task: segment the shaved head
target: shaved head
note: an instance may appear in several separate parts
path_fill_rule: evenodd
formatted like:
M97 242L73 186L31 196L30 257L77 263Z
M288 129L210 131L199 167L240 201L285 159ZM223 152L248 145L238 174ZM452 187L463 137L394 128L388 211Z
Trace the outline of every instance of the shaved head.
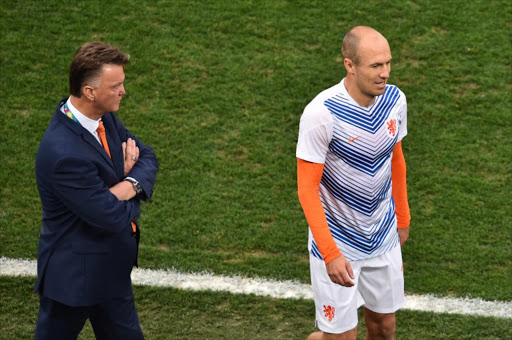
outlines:
M357 103L363 107L367 107L373 103L376 97L384 93L391 69L391 64L392 54L387 39L381 34L373 28L366 26L356 26L349 31L344 38L342 48L343 62L347 73L345 84L348 92Z
M356 26L351 29L345 36L343 40L342 49L342 54L343 58L347 58L353 61L354 65L359 65L360 61L360 57L359 50L362 41L377 39L383 39L387 41L379 32L372 28L367 26Z

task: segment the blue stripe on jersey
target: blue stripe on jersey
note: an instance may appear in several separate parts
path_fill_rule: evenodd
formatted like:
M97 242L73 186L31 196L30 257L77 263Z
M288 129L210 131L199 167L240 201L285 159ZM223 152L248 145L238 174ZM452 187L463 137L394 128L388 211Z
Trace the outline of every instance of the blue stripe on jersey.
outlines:
M328 172L324 172L321 182L335 198L341 201L353 209L367 216L371 216L379 207L382 200L386 198L391 184L391 179L388 179L385 184L378 192L375 196L365 196L351 189L347 186L339 186L340 182L332 178Z
M323 260L323 258L321 254L315 241L313 240L311 249L311 253L316 257L321 260Z
M330 215L327 219L333 237L338 239L353 248L370 255L376 249L380 247L388 234L388 233L392 231L392 226L394 225L393 216L388 212L385 217L377 229L377 232L371 235L365 235L358 230L356 230L349 228L340 228L337 224L335 220L334 221Z
M348 232L348 229L335 227L331 227L332 218L328 217L328 221L331 233L334 239L344 242L351 241L350 246L357 251L371 256L375 251L379 251L375 256L381 255L394 248L399 243L398 233L389 243L386 248L380 248L383 242L389 234L393 231L395 210L392 208L392 213L388 213L383 221L383 226L379 233L375 234L370 238L371 242L370 244L362 238L360 233L354 232ZM361 255L356 253L348 248L344 249L341 249L342 253L347 259L351 261L367 258L367 256L361 257ZM314 239L312 239L310 252L317 258L323 260L322 256Z
M375 251L379 249L383 242L387 237L389 233L393 231L393 227L395 224L395 210L393 204L393 208L389 210L384 219L379 224L377 228L373 228L373 230L378 231L366 235L362 230L357 230L340 225L339 219L334 218L328 211L326 214L327 221L333 238L338 240L356 250L365 254L370 255ZM314 250L319 251L313 239L312 251L315 256ZM350 255L348 258L351 259Z
M398 135L396 135L394 139L389 138L385 146L380 153L372 156L369 152L363 153L359 151L364 151L364 147L355 147L356 143L348 143L344 141L333 139L329 146L329 150L341 159L351 166L371 176L373 176L379 171L381 167L387 160L397 141Z
M348 100L339 95L328 99L323 103L335 117L351 125L356 126L370 133L375 133L381 126L383 122L388 116L390 111L398 100L399 96L398 88L392 85L388 85L383 95L376 98L376 101L372 107L368 110L352 105Z

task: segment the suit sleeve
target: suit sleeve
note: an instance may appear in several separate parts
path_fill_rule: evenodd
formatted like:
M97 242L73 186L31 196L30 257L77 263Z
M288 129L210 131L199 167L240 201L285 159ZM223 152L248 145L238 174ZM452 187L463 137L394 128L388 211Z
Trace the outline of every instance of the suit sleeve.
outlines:
M62 158L57 161L52 173L53 179L52 184L56 194L65 205L78 216L85 221L95 227L112 232L118 232L130 224L136 217L140 215L140 204L138 200L120 201L112 194L99 175L97 167L92 161L77 157L68 156Z
M139 158L127 177L131 177L137 180L145 193L140 198L143 200L151 199L158 169L158 161L153 149L149 146L143 143L126 129L120 120L114 115L112 115L115 126L121 139L121 141L126 142L129 137L135 140L140 152L139 154Z

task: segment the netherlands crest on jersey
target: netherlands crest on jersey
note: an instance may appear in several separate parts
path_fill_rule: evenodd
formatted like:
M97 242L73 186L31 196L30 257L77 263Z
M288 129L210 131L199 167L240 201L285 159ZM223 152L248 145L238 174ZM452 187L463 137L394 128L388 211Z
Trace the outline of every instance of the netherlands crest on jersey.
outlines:
M387 133L389 137L393 138L396 136L398 128L397 121L396 119L390 119L386 121L386 123Z

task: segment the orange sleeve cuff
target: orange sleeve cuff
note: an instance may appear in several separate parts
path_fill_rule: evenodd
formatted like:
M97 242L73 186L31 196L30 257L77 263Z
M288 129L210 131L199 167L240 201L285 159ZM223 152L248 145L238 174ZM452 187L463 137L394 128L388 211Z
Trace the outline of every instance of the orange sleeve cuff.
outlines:
M395 202L395 206L398 228L405 228L409 227L411 219L407 193L406 174L406 166L405 159L403 155L401 141L394 146L392 161L392 195Z
M319 187L323 172L324 164L307 162L301 159L297 159L297 172L298 194L301 205L317 246L326 264L342 254L336 245L329 229L324 209L319 196Z

